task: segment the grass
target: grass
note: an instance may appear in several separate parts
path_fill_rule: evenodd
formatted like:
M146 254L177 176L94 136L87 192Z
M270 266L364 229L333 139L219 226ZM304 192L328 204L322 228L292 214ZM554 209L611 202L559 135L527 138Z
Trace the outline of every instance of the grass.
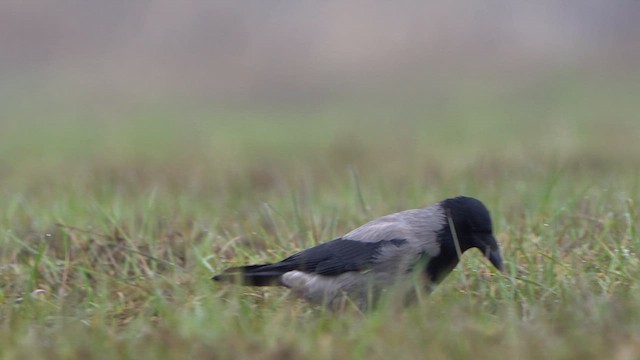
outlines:
M478 359L597 358L631 359L640 357L640 244L638 216L640 203L640 136L640 108L624 89L604 95L582 82L552 88L554 96L534 107L523 98L543 92L545 84L534 84L516 98L479 91L453 97L451 106L435 111L335 106L305 110L226 110L161 108L131 111L9 114L3 123L0 150L0 349L1 358L221 358L282 359L387 358ZM468 252L459 266L432 295L406 310L382 309L371 314L333 314L290 298L283 289L249 289L212 283L211 274L228 266L276 260L302 248L334 238L371 218L399 210L422 206L460 193L481 198L491 209L508 273L497 275L478 252Z

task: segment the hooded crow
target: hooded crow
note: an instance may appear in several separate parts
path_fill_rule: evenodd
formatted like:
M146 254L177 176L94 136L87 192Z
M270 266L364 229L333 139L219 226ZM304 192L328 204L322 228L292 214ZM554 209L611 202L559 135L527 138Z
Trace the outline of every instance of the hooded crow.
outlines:
M299 252L277 263L232 267L213 277L216 281L237 283L252 286L284 286L313 303L326 305L335 310L350 302L364 310L375 304L382 294L387 291L400 292L405 303L415 299L416 282L411 279L419 279L420 286L429 291L449 274L459 262L460 255L470 248L477 248L500 272L503 267L499 246L494 238L490 213L481 201L473 198L461 196L444 200L424 208L403 211L378 218L355 229L339 238Z

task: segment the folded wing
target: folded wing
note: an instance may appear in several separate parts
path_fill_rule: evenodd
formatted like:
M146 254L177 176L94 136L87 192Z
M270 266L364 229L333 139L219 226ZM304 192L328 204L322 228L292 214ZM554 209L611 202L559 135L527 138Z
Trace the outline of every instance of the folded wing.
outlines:
M213 280L224 281L238 281L246 285L262 286L273 285L281 285L280 280L281 275L294 270L326 276L335 276L346 272L367 270L375 264L381 254L386 253L389 249L402 247L408 242L404 239L394 239L371 242L344 239L340 238L302 251L274 264L252 265L227 269L222 274L215 276Z

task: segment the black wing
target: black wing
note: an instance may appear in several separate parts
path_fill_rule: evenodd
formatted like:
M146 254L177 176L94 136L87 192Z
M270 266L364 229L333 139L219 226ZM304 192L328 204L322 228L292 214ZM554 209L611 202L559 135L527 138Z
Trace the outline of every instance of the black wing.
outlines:
M337 239L302 251L287 258L278 263L266 265L259 268L260 271L280 271L284 272L296 270L323 275L337 275L346 272L363 270L371 267L381 249L386 246L401 246L407 241L402 239L385 240L376 242L366 242L354 240L341 239Z
M370 268L375 262L382 248L389 246L401 247L408 241L401 239L384 240L376 242L366 242L355 240L338 239L301 251L275 264L252 265L227 269L223 274L214 277L215 280L230 280L236 276L240 276L247 285L269 285L281 275L287 272L295 270L329 276L336 275L351 271L358 271Z

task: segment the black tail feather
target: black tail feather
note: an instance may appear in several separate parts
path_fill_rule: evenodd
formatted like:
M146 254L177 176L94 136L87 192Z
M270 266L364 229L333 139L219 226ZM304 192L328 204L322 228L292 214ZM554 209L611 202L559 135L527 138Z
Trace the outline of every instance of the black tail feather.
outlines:
M264 264L262 265L250 265L246 266L229 268L225 270L220 274L213 277L212 280L223 282L229 282L249 286L282 286L281 275L288 271L284 270L274 269L272 264Z

